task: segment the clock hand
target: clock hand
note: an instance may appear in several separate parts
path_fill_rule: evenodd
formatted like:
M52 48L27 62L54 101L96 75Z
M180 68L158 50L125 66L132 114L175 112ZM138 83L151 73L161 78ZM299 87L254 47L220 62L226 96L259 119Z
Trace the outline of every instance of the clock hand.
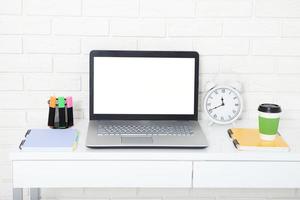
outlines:
M221 99L222 103L222 105L225 105L224 102L223 96Z
M211 111L218 108L222 106L225 106L223 96L221 99L222 103L220 105L208 110L209 111Z
M222 104L211 109L208 110L211 111L222 106L224 106L224 103L222 103Z

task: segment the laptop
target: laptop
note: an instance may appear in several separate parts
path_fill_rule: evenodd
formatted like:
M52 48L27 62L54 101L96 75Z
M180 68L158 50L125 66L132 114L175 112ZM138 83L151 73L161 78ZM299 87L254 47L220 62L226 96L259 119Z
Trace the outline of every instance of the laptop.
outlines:
M90 118L86 142L86 146L92 148L204 148L208 146L207 140L198 122L198 88L199 66L199 54L196 52L174 51L111 51L95 50L90 52L90 86L89 90L90 94Z

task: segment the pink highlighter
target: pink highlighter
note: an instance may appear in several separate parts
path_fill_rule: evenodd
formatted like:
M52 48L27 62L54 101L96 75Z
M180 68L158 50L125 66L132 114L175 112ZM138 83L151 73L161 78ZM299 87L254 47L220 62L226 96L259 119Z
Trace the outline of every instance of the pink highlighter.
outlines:
M66 98L67 112L67 117L68 123L68 127L73 126L74 122L73 121L73 101L71 96L69 96Z

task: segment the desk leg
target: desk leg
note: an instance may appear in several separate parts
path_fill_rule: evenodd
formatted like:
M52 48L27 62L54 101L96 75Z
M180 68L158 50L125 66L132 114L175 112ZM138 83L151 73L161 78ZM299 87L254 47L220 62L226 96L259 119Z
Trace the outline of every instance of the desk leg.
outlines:
M23 200L23 189L21 188L13 188L13 200Z
M40 189L38 188L30 188L30 200L40 200Z

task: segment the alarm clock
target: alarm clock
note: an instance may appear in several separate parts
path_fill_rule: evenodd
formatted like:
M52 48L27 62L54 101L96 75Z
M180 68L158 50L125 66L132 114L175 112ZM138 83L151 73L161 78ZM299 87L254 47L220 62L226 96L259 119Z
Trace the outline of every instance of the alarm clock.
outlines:
M203 104L204 110L208 117L212 123L221 124L228 124L232 123L239 118L242 112L243 105L243 101L240 93L241 87L240 83L235 83L231 85L217 85L210 83L207 86L207 93L205 96Z

